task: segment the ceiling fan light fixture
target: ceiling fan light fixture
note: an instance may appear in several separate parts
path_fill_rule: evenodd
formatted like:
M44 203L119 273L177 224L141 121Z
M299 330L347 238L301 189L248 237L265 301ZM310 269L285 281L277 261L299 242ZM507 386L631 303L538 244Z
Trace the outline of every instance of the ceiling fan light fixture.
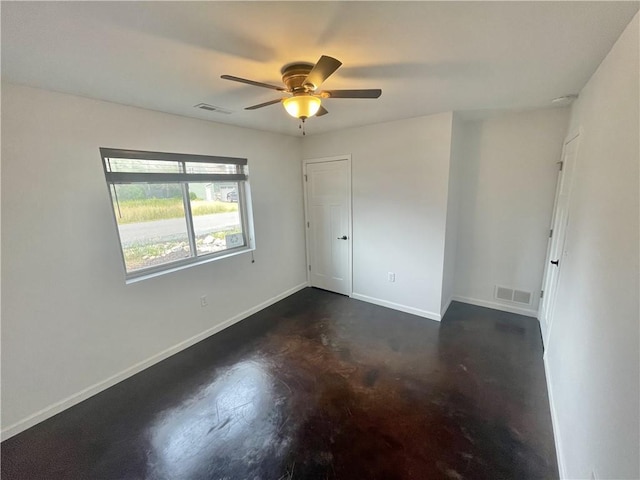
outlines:
M319 111L321 104L321 99L315 96L304 94L306 95L297 95L283 100L284 107L288 114L295 118L304 119L314 116Z

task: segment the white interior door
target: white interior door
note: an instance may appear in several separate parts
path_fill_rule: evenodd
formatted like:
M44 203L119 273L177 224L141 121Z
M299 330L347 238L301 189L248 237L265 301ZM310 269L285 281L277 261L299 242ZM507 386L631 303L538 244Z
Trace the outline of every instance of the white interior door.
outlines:
M316 287L351 296L351 184L349 158L329 161L307 161L305 172L308 252L310 284Z
M553 310L557 293L558 281L564 258L566 254L565 247L566 232L569 219L569 205L579 141L579 135L575 135L564 144L561 166L558 178L552 223L542 289L543 294L539 311L539 316L545 347L548 343L548 338L552 321Z

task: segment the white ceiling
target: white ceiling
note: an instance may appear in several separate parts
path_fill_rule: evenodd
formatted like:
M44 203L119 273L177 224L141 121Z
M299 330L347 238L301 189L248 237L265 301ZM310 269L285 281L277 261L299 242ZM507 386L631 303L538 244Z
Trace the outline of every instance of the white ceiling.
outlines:
M295 60L315 63L322 53L340 59L344 65L322 85L325 89L382 88L380 99L328 99L322 102L331 114L307 121L307 134L447 111L548 107L553 97L579 92L638 9L639 2L595 2L49 2L2 2L2 80L234 125L298 135L298 124L277 104L254 111L243 111L243 107L278 98L278 92L219 79L223 73L280 85L280 67ZM230 115L206 112L192 107L201 101L233 111Z

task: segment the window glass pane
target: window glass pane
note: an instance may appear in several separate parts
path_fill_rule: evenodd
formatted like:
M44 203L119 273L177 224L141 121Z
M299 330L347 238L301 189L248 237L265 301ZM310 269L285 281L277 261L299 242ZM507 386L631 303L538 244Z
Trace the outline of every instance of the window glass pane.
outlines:
M239 206L239 182L214 182L212 183L189 183L189 188L197 253L199 255L204 255L246 245L242 224Z
M129 273L142 269L177 261L191 256L184 209L182 184L159 184L137 183L137 184L111 185L114 212L116 217L127 271Z
M207 163L191 162L186 162L186 173L193 174L229 174L242 173L242 166L239 166L231 164Z
M180 162L174 161L149 160L114 158L109 158L106 163L108 172L146 173L182 173L182 166Z

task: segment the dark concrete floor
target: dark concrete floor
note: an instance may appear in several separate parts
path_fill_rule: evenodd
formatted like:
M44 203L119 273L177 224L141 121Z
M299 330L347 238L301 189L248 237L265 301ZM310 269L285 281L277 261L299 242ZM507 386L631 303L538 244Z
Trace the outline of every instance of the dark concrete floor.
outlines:
M2 479L236 479L243 480L318 479L509 479L558 478L538 325L535 319L453 302L442 324L315 289L306 289L6 441L2 445Z

